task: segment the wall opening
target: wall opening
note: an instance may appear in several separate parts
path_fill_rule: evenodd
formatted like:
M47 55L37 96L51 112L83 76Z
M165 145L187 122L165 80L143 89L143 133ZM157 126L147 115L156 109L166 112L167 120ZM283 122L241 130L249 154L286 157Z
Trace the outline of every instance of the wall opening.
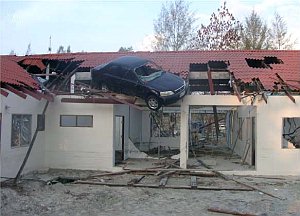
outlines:
M190 106L189 117L189 155L188 168L197 168L199 161L206 162L213 168L219 170L247 170L255 168L255 149L256 137L255 133L256 127L255 123L256 115L255 109L251 106L242 109L238 107L217 106L214 110L212 106ZM250 111L253 114L249 115ZM192 160L194 164L191 163Z
M283 118L283 127L282 132L283 130L282 137L282 148L289 149L300 149L300 117L297 117L293 118Z

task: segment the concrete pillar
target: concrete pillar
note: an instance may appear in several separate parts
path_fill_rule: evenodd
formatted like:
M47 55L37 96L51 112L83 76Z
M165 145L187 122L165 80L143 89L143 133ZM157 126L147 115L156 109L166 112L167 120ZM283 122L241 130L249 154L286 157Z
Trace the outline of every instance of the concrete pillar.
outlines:
M188 154L189 132L188 128L189 120L188 122L189 116L189 105L186 105L188 104L184 102L184 98L183 101L181 105L181 117L180 136L180 167L186 169L187 167Z

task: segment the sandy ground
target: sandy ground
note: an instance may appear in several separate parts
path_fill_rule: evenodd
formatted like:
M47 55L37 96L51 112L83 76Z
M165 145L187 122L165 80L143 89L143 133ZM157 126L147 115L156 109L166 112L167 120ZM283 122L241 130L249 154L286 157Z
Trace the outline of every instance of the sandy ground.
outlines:
M13 186L7 182L1 183L1 216L12 215L104 215L156 215L226 215L224 214L208 212L207 209L212 207L258 215L300 215L300 177L282 177L279 179L271 179L252 177L235 177L240 181L246 182L283 199L274 198L257 191L215 191L176 189L159 189L124 187L113 187L94 185L72 184L74 183L65 184L59 183L50 185L46 184L47 181L58 176L65 177L73 177L80 178L96 173L91 171L57 170L51 170L45 173L36 173L24 176L23 179L32 179L30 180L21 180L17 186ZM198 177L198 185L217 185L224 184L219 179L205 178ZM125 175L113 177L106 177L106 180L119 181L130 179L132 176L125 174ZM177 181L185 182L184 178L172 179L171 183ZM152 181L150 177L144 181ZM156 183L154 178L152 183Z

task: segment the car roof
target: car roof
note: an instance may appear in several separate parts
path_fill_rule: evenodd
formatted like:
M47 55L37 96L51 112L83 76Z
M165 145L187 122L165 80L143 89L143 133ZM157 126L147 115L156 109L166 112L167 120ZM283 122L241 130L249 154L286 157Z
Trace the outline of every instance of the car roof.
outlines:
M108 65L119 65L127 68L130 69L136 68L141 66L145 64L150 61L150 60L139 57L133 56L123 56L118 58L117 58L108 63L110 64Z

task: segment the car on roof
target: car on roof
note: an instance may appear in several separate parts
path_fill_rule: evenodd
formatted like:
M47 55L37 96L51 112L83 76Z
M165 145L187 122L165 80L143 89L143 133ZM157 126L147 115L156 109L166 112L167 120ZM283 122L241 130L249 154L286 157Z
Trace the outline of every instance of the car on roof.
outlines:
M186 81L174 74L163 70L152 61L150 60L134 56L124 56L113 60L105 64L102 64L92 69L91 73L92 77L92 87L99 89L107 89L114 92L137 97L144 99L149 109L156 111L160 109L161 106L174 103L183 97L187 91L187 86Z

